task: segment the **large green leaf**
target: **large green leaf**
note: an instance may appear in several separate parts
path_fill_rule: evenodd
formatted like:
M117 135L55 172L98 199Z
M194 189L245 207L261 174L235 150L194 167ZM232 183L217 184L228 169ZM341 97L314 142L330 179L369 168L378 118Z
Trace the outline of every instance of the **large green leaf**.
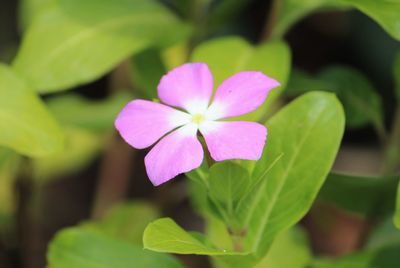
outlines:
M69 268L73 267L86 268L132 268L136 267L161 268L182 268L183 266L173 258L166 255L148 251L144 251L142 247L114 239L97 231L84 228L70 228L59 232L50 244L47 256L48 264L48 268Z
M150 45L162 46L167 45L185 36L188 31L187 27L176 19L177 18L158 2L151 0L147 1L137 0L128 1L122 0L111 1L105 0L59 0L59 6L36 19L24 36L21 48L13 64L14 68L30 82L39 92L49 92L66 89L95 79L105 74L124 59Z
M395 190L398 180L398 178L394 176L384 177L369 177L335 173L330 173L318 196L322 201L331 203L343 209L364 215L364 216L375 217L387 214L392 213L395 200Z
M34 92L28 86L24 81L6 66L0 64L0 145L9 147L22 154L34 157L46 155L62 149L63 142L63 136L61 130L42 102Z
M400 22L400 18L398 15L400 12L400 2L397 0L307 0L303 1L291 0L283 0L277 16L277 22L272 33L272 37L281 37L289 30L291 26L304 17L315 11L320 10L342 9L355 8L364 13L373 19L393 37L398 40L400 40L400 30L398 26Z
M267 125L269 132L267 141L262 158L258 161L253 173L254 177L264 177L257 189L238 209L238 213L241 213L242 225L246 233L244 240L245 250L250 251L259 259L266 254L274 239L279 233L289 228L301 219L310 208L332 165L339 147L344 129L344 113L340 103L332 93L312 92L298 98L284 108L268 121ZM280 156L279 162L275 160ZM270 168L273 162L277 162Z
M87 99L77 94L71 94L50 99L48 103L49 108L57 120L64 125L94 131L102 132L112 130L114 125L114 120L120 111L133 97L133 95L127 92L121 92L110 96L107 99L99 101L95 101Z
M164 252L182 254L214 255L230 255L245 254L231 251L227 249L219 249L210 244L205 238L198 235L194 236L193 234L187 232L179 226L170 218L162 218L150 223L145 230L143 237L144 248L159 252Z
M269 95L266 102L254 112L241 118L252 120L258 120L262 118L268 106L277 98L284 88L286 84L289 75L291 62L291 55L289 47L282 41L269 42L258 46L253 46L244 40L238 37L226 37L209 41L198 46L194 51L192 57L192 61L197 61L204 62L208 64L213 74L215 87L230 76L240 71L249 70L255 70L260 71L280 82L281 86L273 90Z
M400 229L400 180L399 183L397 190L396 208L394 219L394 224L395 222L396 227Z
M370 17L374 20L395 39L400 40L400 26L399 28L400 20L400 1L396 0L339 0L346 3L364 13Z

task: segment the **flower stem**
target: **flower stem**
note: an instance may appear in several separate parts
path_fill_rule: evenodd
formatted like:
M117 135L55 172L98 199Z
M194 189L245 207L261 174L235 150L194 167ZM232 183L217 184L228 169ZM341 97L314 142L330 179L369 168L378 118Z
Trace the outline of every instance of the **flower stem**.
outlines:
M271 39L274 28L282 6L282 0L274 0L272 3L271 8L267 17L265 23L260 39L262 41L267 41Z

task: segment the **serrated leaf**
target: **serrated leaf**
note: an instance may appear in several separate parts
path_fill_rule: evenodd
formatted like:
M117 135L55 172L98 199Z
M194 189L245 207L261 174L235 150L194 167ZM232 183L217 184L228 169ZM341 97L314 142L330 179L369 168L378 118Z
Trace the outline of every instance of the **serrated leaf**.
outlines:
M310 208L332 165L339 147L344 129L344 114L340 103L332 93L314 92L301 96L281 110L266 123L269 130L269 135L262 158L258 161L252 176L260 176L271 163L275 161L278 156L282 155L281 159L273 165L266 178L249 198L238 210L243 220L242 226L246 233L244 240L244 247L246 251L251 251L259 260L266 254L274 239L279 233L289 228L301 219Z
M29 86L7 66L0 64L0 145L11 148L21 154L33 157L42 156L61 150L63 143L63 136L61 130L41 100Z
M27 79L34 88L41 92L52 92L67 89L96 79L108 72L121 61L151 45L161 46L170 44L186 36L188 29L186 25L181 22L159 2L151 0L147 1L135 0L130 1L120 0L113 1L103 0L89 0L85 1L73 0L60 0L58 6L37 19L28 30L24 36L21 48L13 64L14 69Z

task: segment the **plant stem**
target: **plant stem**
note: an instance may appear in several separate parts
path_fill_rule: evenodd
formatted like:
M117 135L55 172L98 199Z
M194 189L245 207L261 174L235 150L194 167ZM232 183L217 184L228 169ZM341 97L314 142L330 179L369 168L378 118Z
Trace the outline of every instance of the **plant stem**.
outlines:
M275 0L272 2L271 9L266 19L266 20L261 36L260 40L263 41L267 41L271 39L274 28L282 5L282 0Z
M384 175L391 175L399 171L400 161L400 103L396 109L391 133L387 143L386 142L385 155L383 170Z

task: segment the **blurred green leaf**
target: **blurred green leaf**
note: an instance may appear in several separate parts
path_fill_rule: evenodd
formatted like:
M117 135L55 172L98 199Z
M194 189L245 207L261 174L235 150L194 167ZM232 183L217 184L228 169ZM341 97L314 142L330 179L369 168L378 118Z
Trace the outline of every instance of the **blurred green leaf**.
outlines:
M332 165L337 153L344 130L344 116L342 106L333 94L320 92L312 92L301 96L281 110L266 123L269 130L268 138L263 155L257 163L253 173L255 177L264 176L268 170L266 177L257 188L242 205L238 210L243 221L242 225L247 235L244 240L245 250L250 251L259 259L263 258L268 251L275 237L281 232L289 228L301 219L310 208ZM277 162L270 168L272 162ZM280 156L279 162L275 160Z
M35 20L53 8L57 6L57 0L20 0L19 3L19 12L18 16L19 22L19 27L23 33L32 23Z
M161 78L167 71L164 65L160 51L155 49L148 49L144 51L133 56L131 63L131 71L133 83L138 86L141 94L144 98L152 100L158 98L157 87L159 82Z
M19 153L33 157L42 156L61 150L63 143L63 136L61 130L40 99L16 74L5 65L0 65L0 145L12 148Z
M162 218L150 223L145 230L143 237L144 248L159 252L164 252L182 254L214 255L226 255L245 254L243 253L237 253L223 249L218 249L202 242L196 237L187 232L179 226L170 218Z
M237 72L247 70L253 70L260 71L280 82L281 86L271 91L265 103L255 111L247 115L239 117L240 119L253 120L260 120L265 114L266 110L269 106L280 94L285 87L289 75L291 62L291 54L288 45L282 41L277 41L265 43L255 47L251 45L243 39L238 37L225 37L206 42L198 46L194 51L192 57L192 61L203 62L208 64L213 74L215 87L217 87L226 79Z
M20 157L16 153L11 150L1 147L0 148L0 237L3 238L3 234L7 233L13 226L13 220L14 220L17 198L14 187L16 176L20 161Z
M394 218L394 222L396 226L396 227L400 229L400 179L399 182L397 189L396 207L395 215Z
M312 91L325 91L332 87L330 82L321 80L316 77L314 77L303 71L295 68L291 72L288 84L286 89L285 94L291 97L296 97L302 94Z
M304 1L290 0L283 0L281 4L277 18L277 22L272 33L272 37L281 37L297 22L311 13L320 10L328 10L337 9L342 10L350 8L355 8L362 12L373 19L395 39L400 40L400 27L399 29L400 17L398 15L400 12L400 2L396 0L308 0Z
M306 268L308 264L312 257L312 253L306 234L302 229L298 227L294 227L278 235L271 247L270 251L268 253L264 258L255 268L262 268L266 267L271 268L280 268L284 267L297 268Z
M115 119L120 111L129 101L133 99L133 95L127 92L120 92L109 96L106 100L96 101L87 99L77 94L70 94L63 96L50 99L48 103L49 108L59 122L67 126L78 127L78 128L101 132L108 131L113 129Z
M400 51L398 52L397 52L393 66L393 72L395 83L395 92L399 103L400 101Z
M369 235L367 240L365 244L365 248L370 250L373 249L378 249L384 247L388 245L400 244L400 233L398 229L396 229L390 216L381 222L376 226L374 226L374 228Z
M396 0L340 0L344 3L346 3L362 12L373 19L375 21L386 31L394 38L400 41L400 15L400 1Z
M47 182L52 179L59 178L62 176L69 175L79 171L90 164L102 150L106 142L104 134L93 133L83 129L69 127L64 129L65 139L65 146L62 151L42 157L39 157L32 160L33 178L36 182L42 183Z
M330 173L319 194L319 198L323 201L331 203L341 208L352 212L359 213L368 217L376 217L392 213L394 207L395 197L395 189L397 184L398 178L393 176L391 177L373 177L359 176L347 174Z
M135 201L136 202L127 202L116 205L99 221L89 222L83 225L86 228L92 228L119 240L131 243L137 245L142 245L143 238L143 233L147 225L159 217L159 213L156 208L147 203Z
M230 21L231 19L236 17L246 6L250 4L253 0L223 0L221 1L216 1L216 5L210 10L208 26L212 29L214 29Z
M166 255L148 251L144 251L142 247L114 239L97 231L78 227L65 229L58 233L55 238L51 241L47 257L49 268L69 268L73 267L86 268L108 268L110 267L117 268L148 267L149 268L180 268L184 267L178 261L171 257Z
M341 2L341 0L304 0L300 1L296 0L282 0L280 5L278 11L276 22L272 32L272 36L280 38L296 23L300 20L313 12L320 11L335 9L344 9L347 5Z
M151 45L163 46L171 44L187 35L188 27L180 21L159 2L151 0L147 1L135 0L130 1L120 0L113 1L103 0L59 0L59 7L54 9L37 19L25 34L21 48L13 64L14 69L26 78L34 88L42 92L50 92L67 89L96 79L108 72L121 61Z
M343 66L331 66L321 72L318 76L319 79L330 85L331 86L327 90L335 92L338 96L344 106L346 117L346 125L352 127L359 127L369 122L373 123L375 125L383 125L383 111L380 97L376 92L369 80L362 74L355 69Z
M330 259L326 258L316 259L310 263L308 267L313 268L397 268L399 264L400 243L390 245L373 250L369 250L352 253L348 255L342 256L335 259Z

